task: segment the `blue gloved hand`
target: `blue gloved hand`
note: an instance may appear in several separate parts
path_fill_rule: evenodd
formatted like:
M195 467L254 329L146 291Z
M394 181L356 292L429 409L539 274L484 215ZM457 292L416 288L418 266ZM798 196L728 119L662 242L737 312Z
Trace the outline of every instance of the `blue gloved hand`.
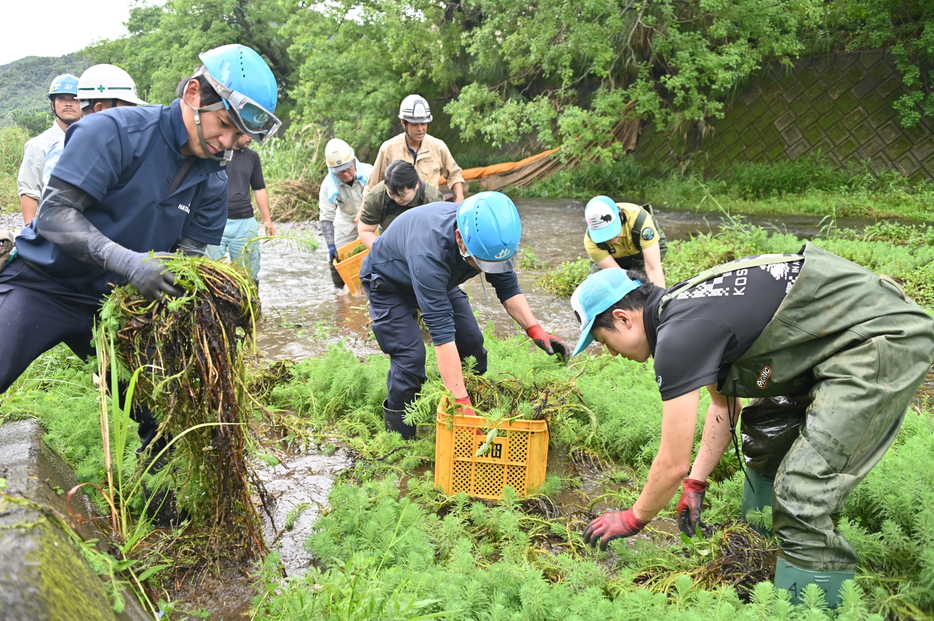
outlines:
M115 244L104 262L104 267L125 277L148 301L161 301L165 294L177 296L183 293L174 287L175 277L159 259L175 256L167 253L156 253L153 257L148 253L139 253Z
M332 263L338 259L338 252L336 246L333 244L328 244L329 259Z

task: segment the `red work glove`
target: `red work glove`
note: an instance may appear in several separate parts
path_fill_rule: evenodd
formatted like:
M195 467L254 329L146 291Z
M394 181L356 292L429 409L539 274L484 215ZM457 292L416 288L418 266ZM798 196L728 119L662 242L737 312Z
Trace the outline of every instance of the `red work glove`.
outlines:
M547 333L536 323L527 329L527 334L539 348L543 349L548 355L557 355L563 360L567 360L570 356L570 350L563 340Z
M599 542L601 550L605 551L609 542L614 539L633 536L641 531L649 523L637 519L631 508L624 511L606 513L591 521L586 528L583 534L584 543L595 547Z
M455 403L461 410L461 415L470 416L475 416L474 411L471 406L472 405L469 396L456 400Z
M683 482L683 492L677 504L676 511L678 518L678 524L680 531L689 537L693 537L696 533L696 528L700 521L702 506L705 493L708 486L708 482L687 478Z

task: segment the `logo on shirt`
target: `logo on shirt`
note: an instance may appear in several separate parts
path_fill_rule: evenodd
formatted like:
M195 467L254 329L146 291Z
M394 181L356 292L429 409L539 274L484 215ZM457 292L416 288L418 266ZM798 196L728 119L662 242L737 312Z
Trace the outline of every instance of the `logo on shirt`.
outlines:
M649 227L644 227L641 232L641 236L643 240L648 241L653 239L655 235L655 231Z
M660 390L662 387L663 381L662 376L658 375L656 378L656 381L659 388Z
M180 204L179 203L178 208L178 209L188 214L190 213L190 208L188 205Z
M772 372L771 368L769 366L765 366L760 373L758 378L756 384L760 389L764 389Z

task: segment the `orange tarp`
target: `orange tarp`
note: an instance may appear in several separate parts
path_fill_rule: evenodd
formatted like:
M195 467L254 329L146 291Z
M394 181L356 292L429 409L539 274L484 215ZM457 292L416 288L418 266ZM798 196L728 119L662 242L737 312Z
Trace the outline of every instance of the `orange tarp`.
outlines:
M482 167L467 169L462 171L463 178L467 181L474 179L479 179L498 174L509 172L529 164L554 153L560 149L554 148L537 154L516 162L508 162ZM439 179L439 185L444 185L446 181L443 177Z
M497 174L500 174L514 170L554 153L560 149L556 148L526 158L517 162L508 162L482 167L463 170L462 174L465 180L478 179Z

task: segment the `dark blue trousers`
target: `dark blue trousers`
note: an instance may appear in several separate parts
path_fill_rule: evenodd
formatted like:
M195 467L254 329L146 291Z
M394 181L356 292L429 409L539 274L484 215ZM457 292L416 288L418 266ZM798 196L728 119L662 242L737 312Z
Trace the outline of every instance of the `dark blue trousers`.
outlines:
M38 356L60 343L64 343L77 355L84 360L97 353L92 341L92 331L100 300L73 292L29 266L21 260L16 259L0 271L0 370L0 394L4 393ZM131 413L134 420L139 423L138 432L145 448L156 434L157 424L148 408L135 406ZM124 398L126 386L120 384L120 403Z
M407 404L411 403L427 378L425 370L426 353L424 340L416 318L417 307L409 298L401 296L378 279L372 282L368 276L361 281L369 300L369 312L372 322L372 328L382 351L390 356L390 368L387 380L389 410L403 410ZM467 296L459 287L447 292L454 312L455 332L455 341L461 360L472 355L476 360L474 373L483 374L487 369L487 351L483 346L483 336L469 303Z

